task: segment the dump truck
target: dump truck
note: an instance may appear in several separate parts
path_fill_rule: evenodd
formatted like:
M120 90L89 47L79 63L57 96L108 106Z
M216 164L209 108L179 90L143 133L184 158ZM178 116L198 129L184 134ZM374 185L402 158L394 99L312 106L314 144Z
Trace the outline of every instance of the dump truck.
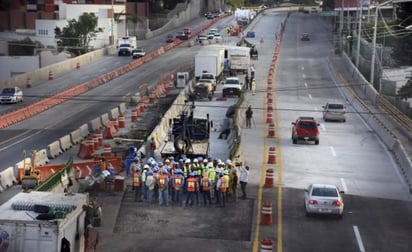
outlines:
M20 192L0 206L0 251L21 251L42 252L46 251L50 252L69 251L86 251L85 247L96 241L91 241L87 235L92 227L88 225L88 213L89 199L88 194L64 193L42 192L32 191L30 192Z

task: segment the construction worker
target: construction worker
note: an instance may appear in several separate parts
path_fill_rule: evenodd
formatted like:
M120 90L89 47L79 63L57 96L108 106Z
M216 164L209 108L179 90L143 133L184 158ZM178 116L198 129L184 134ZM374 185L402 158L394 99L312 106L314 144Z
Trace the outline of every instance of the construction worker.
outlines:
M148 170L147 174L146 183L145 183L147 187L147 202L152 203L152 197L154 189L155 183L153 176L153 172L152 170Z
M221 207L225 207L226 195L227 188L227 184L226 177L222 174L224 173L220 173L219 176L219 178L216 184L217 190L218 188L219 200L219 206Z
M208 175L208 173L205 173L201 181L202 192L203 196L204 205L206 206L208 201L209 206L211 206L211 197L210 195L211 181Z
M195 195L196 201L196 205L200 205L199 198L199 196L201 188L200 186L201 180L200 173L199 175L198 171L194 171L193 173L197 183L197 185L199 185L196 189Z
M189 176L189 177L186 182L187 186L186 191L187 189L188 195L187 193L186 203L186 207L189 203L190 200L190 206L193 206L194 202L194 198L195 194L198 189L198 184L196 179L194 175L194 173L190 173Z
M253 77L252 84L252 95L255 95L256 93L256 82L254 78Z
M169 178L167 174L168 173L167 169L164 168L161 175L159 175L159 179L158 183L159 187L159 206L161 206L163 204L167 206L169 206L169 192L168 194L169 186L168 188L169 182Z
M245 113L246 117L246 128L251 128L251 124L252 126L251 122L253 118L253 111L251 107L251 105L249 105Z
M183 175L185 179L185 182L186 183L189 176L192 171L191 168L191 160L188 158L184 160ZM184 187L185 192L187 189L187 185L185 184Z
M238 169L234 168L232 170L232 176L230 180L230 186L232 191L232 195L234 199L234 202L237 202L238 200L237 190L238 184L238 179L237 170Z
M231 195L230 186L230 182L229 171L227 170L225 170L223 174L224 179L225 177L226 187L225 185L226 189L226 196L228 196L228 194Z
M184 182L183 171L180 169L176 169L172 182L173 186L174 196L174 201L176 204L180 204L181 202L181 196L183 188Z
M135 193L135 201L142 202L142 193L141 195L142 189L142 178L140 172L140 167L136 167L135 171L133 173L133 189Z
M147 188L146 183L147 173L149 169L149 165L145 164L143 167L143 170L141 174L142 182L142 187L141 185L142 190L142 194L144 199L147 199Z
M211 183L210 188L210 195L212 201L215 197L215 192L216 176L216 172L215 168L212 163L208 163L208 173L207 173Z
M241 165L239 166L241 174L240 175L240 182L242 193L241 199L247 199L246 188L246 186L248 182L249 170L249 166L242 167L244 166Z

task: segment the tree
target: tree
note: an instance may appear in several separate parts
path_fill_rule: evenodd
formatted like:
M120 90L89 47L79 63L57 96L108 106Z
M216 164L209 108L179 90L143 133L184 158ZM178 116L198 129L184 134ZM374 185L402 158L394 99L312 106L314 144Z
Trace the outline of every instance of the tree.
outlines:
M412 75L411 77L407 77L408 80L406 84L400 88L398 92L398 96L402 99L406 100L408 98L412 98Z
M91 40L97 37L97 33L103 32L103 28L97 28L98 18L94 13L83 13L79 18L77 22L75 19L68 20L68 25L62 29L58 27L55 28L55 38L57 39L58 51L60 52L66 49L71 53L76 55L80 55L88 52L89 46Z
M397 9L398 25L395 29L397 34L404 34L395 39L393 47L392 56L395 60L398 65L412 65L412 46L411 48L412 40L412 33L410 30L406 30L405 27L412 25L412 3L403 3L399 5L401 7Z

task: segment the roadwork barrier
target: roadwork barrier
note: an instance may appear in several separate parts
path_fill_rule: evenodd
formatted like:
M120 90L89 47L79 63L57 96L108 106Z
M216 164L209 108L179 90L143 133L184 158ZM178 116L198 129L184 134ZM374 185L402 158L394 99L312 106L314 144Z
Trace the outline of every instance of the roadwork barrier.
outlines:
M81 129L79 128L80 129L75 130L70 133L70 139L72 144L75 145L79 143L83 139Z
M90 133L89 128L88 130L88 125L86 124L82 124L84 125L80 126L81 135L82 139L84 139L88 137Z
M274 169L272 168L268 168L267 170L266 168L265 181L264 187L267 188L274 188L275 186L275 176Z
M117 119L119 117L120 113L119 107L117 107L110 110L110 116L112 120L115 119Z
M53 159L62 154L62 151L59 140L56 140L47 146L47 154L50 159Z
M268 239L269 238L266 238L262 239L262 240L260 244L260 252L273 252L273 244L272 240Z
M261 217L260 224L263 225L272 225L272 203L268 202L263 202L261 212Z
M68 150L72 148L73 146L73 144L72 144L70 135L66 135L62 137L58 140L60 144L61 149L63 152Z
M47 154L47 149L42 149L36 152L35 166L42 166L48 164L50 161Z
M110 120L109 117L109 113L103 113L105 114L101 115L101 119L102 125L106 125Z
M95 132L103 128L102 121L101 123L101 119L102 118L98 117L94 119L89 122L89 131L91 132Z
M14 174L14 170L13 167L9 167L4 170L5 171L0 172L0 181L1 187L3 187L5 189L12 186L17 183L17 182L16 178Z

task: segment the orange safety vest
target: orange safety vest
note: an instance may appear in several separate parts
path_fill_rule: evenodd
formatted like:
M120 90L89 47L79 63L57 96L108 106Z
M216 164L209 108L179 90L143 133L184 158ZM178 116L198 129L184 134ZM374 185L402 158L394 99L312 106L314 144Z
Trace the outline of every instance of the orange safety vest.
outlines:
M162 174L161 176L160 174L159 181L159 187L160 189L164 189L166 186L166 181L167 175Z
M178 190L176 191L180 190L182 183L182 179L179 175L179 177L175 177L174 179L175 183L175 190Z
M226 192L227 188L227 179L225 177L221 177L221 183L220 188L221 192Z
M191 178L187 179L187 191L190 192L195 192L196 190L196 179L194 178Z
M136 172L134 172L133 177L133 186L136 187L140 187L140 174Z
M204 191L208 191L209 189L209 179L207 178L203 178L202 181L202 188Z

